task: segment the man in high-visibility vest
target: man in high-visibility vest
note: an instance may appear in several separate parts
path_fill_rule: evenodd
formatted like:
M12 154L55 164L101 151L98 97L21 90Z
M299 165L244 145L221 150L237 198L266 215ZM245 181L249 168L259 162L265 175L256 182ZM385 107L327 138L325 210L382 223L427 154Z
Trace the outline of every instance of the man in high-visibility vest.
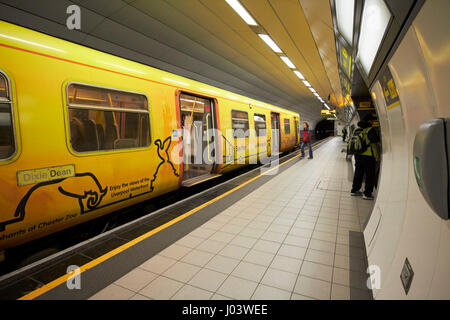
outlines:
M359 154L355 154L355 170L351 194L353 196L363 196L363 199L368 200L373 200L374 198L372 194L374 188L376 177L376 162L378 158L378 148L377 144L380 140L377 130L372 127L373 118L370 116L363 119L363 121L358 122L356 130L358 127L364 129L362 134L366 140L367 144L367 149L363 152ZM365 176L365 188L364 193L360 192L364 176Z
M344 142L345 142L347 134L347 130L345 126L342 130L343 143Z

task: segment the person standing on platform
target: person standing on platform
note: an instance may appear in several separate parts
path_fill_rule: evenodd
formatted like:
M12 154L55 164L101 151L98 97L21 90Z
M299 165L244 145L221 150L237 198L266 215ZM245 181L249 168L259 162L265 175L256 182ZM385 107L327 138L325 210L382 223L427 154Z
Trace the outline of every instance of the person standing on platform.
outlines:
M309 158L307 159L313 159L313 156L311 142L311 133L309 129L309 124L308 122L304 122L303 125L303 130L302 145L301 150L302 156L300 157L305 157L305 150L304 152L305 145L308 145L309 149Z
M380 140L377 130L372 127L373 122L373 118L370 116L364 118L363 121L358 122L357 126L354 130L351 137L349 139L349 144L352 143L354 134L359 135L360 139L365 142L365 148L359 152L354 154L355 158L355 170L351 194L353 196L363 196L363 199L368 200L373 200L374 198L372 194L374 188L376 177L376 161L378 157L378 151L377 144ZM365 176L365 188L364 193L360 192L364 176Z
M347 135L347 130L345 126L342 130L343 143L344 142L345 142Z

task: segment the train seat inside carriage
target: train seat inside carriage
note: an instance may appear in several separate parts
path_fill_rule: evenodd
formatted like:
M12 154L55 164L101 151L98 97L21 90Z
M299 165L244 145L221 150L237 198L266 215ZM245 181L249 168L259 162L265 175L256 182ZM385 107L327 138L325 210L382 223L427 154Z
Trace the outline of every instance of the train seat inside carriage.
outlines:
M72 116L70 121L71 139L71 144L75 151L80 152L103 150L122 149L139 147L137 139L128 138L118 139L118 130L117 125L110 123L104 127L100 124L90 119L86 119L80 120L80 117Z
M82 152L92 150L98 150L99 145L98 141L96 124L91 120L87 118L87 110L75 110L72 115L70 120L71 142L72 146L75 151Z
M14 136L11 129L11 115L9 109L3 108L0 103L0 158L6 158L13 154L14 150ZM6 109L4 113L2 109Z
M7 82L5 77L0 73L0 159L4 159L8 158L13 155L15 150L14 135L12 117L12 110L10 100L10 96Z
M105 143L105 131L102 125L100 124L96 124L97 136L98 141L100 150L104 149Z

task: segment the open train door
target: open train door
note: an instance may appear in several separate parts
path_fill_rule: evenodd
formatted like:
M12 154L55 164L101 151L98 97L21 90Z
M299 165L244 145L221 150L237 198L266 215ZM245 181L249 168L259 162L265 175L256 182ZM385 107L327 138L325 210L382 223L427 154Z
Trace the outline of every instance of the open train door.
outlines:
M183 147L183 173L182 186L191 186L216 177L220 176L220 174L215 174L217 163L216 159L218 154L218 141L214 129L216 128L217 122L213 100L184 93L179 94L179 101L181 120L181 126L183 138L182 149Z
M271 148L271 156L274 156L279 154L280 152L281 144L281 140L280 119L280 115L279 113L271 112L271 136L272 144L271 142L272 147Z
M296 118L294 118L295 130L295 144L296 146L300 145L299 137L300 129L299 124L299 120Z

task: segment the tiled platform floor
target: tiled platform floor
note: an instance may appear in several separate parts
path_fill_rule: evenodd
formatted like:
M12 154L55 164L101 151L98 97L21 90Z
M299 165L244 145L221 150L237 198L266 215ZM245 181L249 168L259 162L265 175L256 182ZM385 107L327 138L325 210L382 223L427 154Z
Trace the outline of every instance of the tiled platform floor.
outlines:
M351 197L349 192L351 185L351 166L341 151L344 145L339 138L334 138L316 151L313 160L303 159L209 221L90 298L92 299L370 299L371 295L366 286L366 256L361 231L373 203L358 197Z

